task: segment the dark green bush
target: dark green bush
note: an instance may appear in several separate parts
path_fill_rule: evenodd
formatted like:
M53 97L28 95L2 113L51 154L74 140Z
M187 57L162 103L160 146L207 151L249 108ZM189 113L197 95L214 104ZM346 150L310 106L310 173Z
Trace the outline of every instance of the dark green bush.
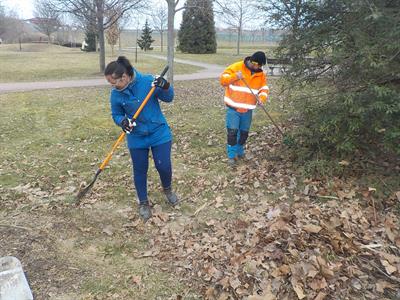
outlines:
M315 154L338 158L357 154L370 155L400 154L400 1L378 0L364 1L332 0L330 1L305 1L300 4L296 1L287 1L290 5L277 7L273 15L288 32L282 42L278 51L279 56L292 62L286 77L290 87L288 95L295 95L292 99L299 124L295 133L298 145L306 149L311 158ZM290 7L293 13L289 19L285 8Z

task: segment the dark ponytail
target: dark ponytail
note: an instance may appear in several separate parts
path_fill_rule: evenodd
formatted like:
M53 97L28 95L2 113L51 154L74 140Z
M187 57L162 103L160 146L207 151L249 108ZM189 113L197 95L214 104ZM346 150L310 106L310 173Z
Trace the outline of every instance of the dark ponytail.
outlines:
M104 74L105 76L110 75L115 75L112 77L118 78L123 77L121 76L125 73L131 77L133 77L133 68L129 60L124 56L119 56L116 61L113 61L109 63L105 69Z

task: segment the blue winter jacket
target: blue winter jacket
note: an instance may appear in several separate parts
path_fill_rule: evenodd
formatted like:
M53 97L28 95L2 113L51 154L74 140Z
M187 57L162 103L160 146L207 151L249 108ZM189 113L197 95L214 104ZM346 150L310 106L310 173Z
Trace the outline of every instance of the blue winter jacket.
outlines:
M173 88L171 85L167 91L157 87L153 94L139 115L136 121L137 125L131 133L126 135L127 139L128 148L147 148L165 143L171 141L172 137L171 131L163 114L160 108L159 100L166 102L172 102L174 94ZM140 73L134 69L134 79L127 87L122 90L112 89L110 97L111 111L114 122L119 126L125 117L132 118L135 113L152 88L151 84L154 79L152 75Z

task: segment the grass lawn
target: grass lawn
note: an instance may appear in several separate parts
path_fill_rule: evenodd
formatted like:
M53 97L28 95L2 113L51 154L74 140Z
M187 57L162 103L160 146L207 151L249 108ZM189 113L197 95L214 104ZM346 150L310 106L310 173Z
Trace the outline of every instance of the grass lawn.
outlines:
M16 44L10 45L1 44L0 47L0 82L45 81L94 78L102 76L99 70L99 53L91 53L84 52L79 49L73 49L54 45L40 44L22 44L22 51L19 51L19 45ZM129 58L134 67L143 72L153 73L157 70L162 70L165 63L164 61L147 57L139 52L137 64L135 61L135 55L132 51L123 53ZM183 64L176 63L174 71L178 74L192 73L200 68ZM117 55L111 56L111 51L107 51L106 56L106 64L111 61L116 59Z
M67 89L6 94L0 95L0 132L1 137L0 194L0 239L8 242L0 248L0 255L15 255L22 261L30 280L31 287L37 299L176 299L176 295L184 295L184 299L202 299L201 294L195 284L175 275L175 267L152 256L152 237L161 229L170 230L187 222L196 222L214 218L226 218L241 214L240 210L234 210L241 205L237 200L242 192L248 197L267 198L263 184L255 190L251 182L245 183L238 189L228 183L237 176L226 167L223 91L216 80L204 80L195 82L176 82L176 98L173 103L162 106L174 134L173 156L174 164L174 183L182 202L178 209L172 209L164 202L157 173L151 163L149 178L149 196L160 216L168 216L169 222L164 222L158 218L144 225L138 218L135 202L135 192L132 185L130 160L125 144L118 150L107 169L101 175L93 189L80 207L74 206L74 197L82 181L89 181L120 132L111 120L108 99L109 90L105 88ZM219 208L194 214L197 209L219 196L226 198L224 205L232 210L231 215L227 215ZM262 132L270 125L261 112L254 117L254 133L258 133L259 139L264 139ZM199 89L207 92L199 94ZM221 187L215 190L215 184Z

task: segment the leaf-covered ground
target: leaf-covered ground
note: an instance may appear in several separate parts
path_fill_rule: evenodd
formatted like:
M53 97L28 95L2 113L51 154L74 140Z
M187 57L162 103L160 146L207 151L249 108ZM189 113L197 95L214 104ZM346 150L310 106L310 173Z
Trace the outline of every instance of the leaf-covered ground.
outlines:
M36 299L313 299L398 299L400 287L400 187L384 184L398 180L399 166L388 165L386 175L378 174L382 185L370 185L371 181L360 175L337 178L304 178L290 158L279 134L260 110L255 112L253 128L247 147L247 158L233 170L226 166L223 93L216 81L206 80L193 82L176 83L176 99L173 104L164 104L163 108L174 133L174 184L182 202L178 208L168 207L161 193L158 176L151 165L149 176L149 196L153 204L154 217L144 225L137 216L128 152L123 146L97 181L91 194L77 207L73 198L83 181L89 181L120 131L110 121L106 89L69 89L16 94L0 95L0 132L2 146L0 172L0 237L1 241L0 256L13 255L21 259ZM270 110L274 118L280 119L284 100L273 94ZM272 82L272 91L277 90L277 83Z

